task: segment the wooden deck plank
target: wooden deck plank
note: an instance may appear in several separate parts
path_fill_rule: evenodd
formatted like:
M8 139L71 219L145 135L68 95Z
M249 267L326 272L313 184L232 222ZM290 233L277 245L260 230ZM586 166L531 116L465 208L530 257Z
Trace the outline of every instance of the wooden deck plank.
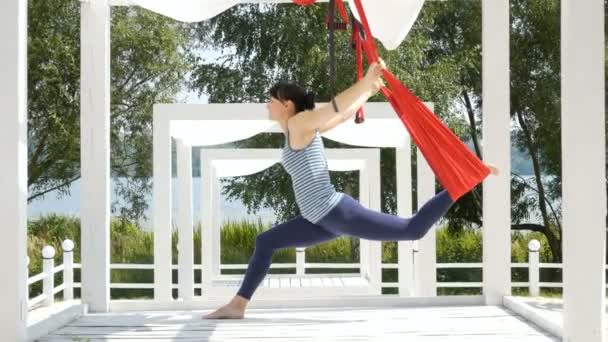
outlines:
M201 320L202 311L188 312L153 312L90 314L79 319L40 340L45 341L99 340L108 341L170 341L234 341L238 340L259 341L383 341L404 340L434 342L457 341L511 341L534 342L559 341L501 307L487 306L469 306L465 307L399 307L279 309L253 309L248 311L245 320Z

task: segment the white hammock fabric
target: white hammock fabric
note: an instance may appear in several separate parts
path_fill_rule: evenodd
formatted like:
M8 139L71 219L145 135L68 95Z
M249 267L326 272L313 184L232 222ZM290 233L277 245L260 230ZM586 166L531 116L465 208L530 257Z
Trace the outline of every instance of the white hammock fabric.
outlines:
M362 0L362 4L367 16L373 35L389 50L397 48L407 35L419 14L425 0ZM132 3L183 22L196 22L209 19L238 4L255 3L259 1L232 0L131 0ZM358 15L353 0L348 0L350 7L358 19ZM269 0L263 2L273 2Z

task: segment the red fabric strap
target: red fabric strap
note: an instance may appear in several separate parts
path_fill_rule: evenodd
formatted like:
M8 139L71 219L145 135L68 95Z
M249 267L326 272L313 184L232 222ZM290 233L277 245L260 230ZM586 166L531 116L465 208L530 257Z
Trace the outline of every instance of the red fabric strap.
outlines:
M385 69L383 75L389 88L384 87L381 91L391 104L413 139L441 184L448 192L451 198L455 201L485 179L489 175L490 170L431 110L406 87L389 71ZM354 0L363 27L365 40L363 46L369 63L378 61L378 54L368 22L360 0Z
M413 140L427 161L440 183L448 192L451 198L455 201L484 180L490 173L489 168L419 99L389 71L385 69L383 75L388 87L382 87L380 91L387 99L405 126ZM360 49L364 52L369 63L377 62L379 58L374 40L364 11L360 0L354 0L361 22L363 31L355 36L355 47L357 51L357 78L362 77L362 59ZM297 5L305 6L313 4L316 0L293 0ZM357 119L362 121L364 117L362 111L357 113Z
M293 0L294 3L301 6L308 6L313 4L317 1L315 0Z

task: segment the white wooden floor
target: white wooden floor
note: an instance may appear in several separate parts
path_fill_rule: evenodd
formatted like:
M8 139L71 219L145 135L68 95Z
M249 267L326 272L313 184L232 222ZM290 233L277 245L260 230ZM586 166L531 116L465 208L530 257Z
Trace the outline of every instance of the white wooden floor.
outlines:
M516 310L531 317L541 317L543 321L538 324L544 324L550 331L554 331L558 336L563 334L563 323L564 318L563 316L564 306L562 298L525 297L515 297L515 300L528 306L523 312ZM608 326L604 332L604 336L608 341ZM608 322L608 305L605 311L605 318Z
M248 310L245 320L201 320L200 316L208 311L184 312L152 312L89 314L54 332L38 341L229 341L370 341L420 341L424 342L473 341L511 341L526 342L559 341L554 337L549 335L502 307L486 306L468 306L464 307L410 307L347 308L257 309Z

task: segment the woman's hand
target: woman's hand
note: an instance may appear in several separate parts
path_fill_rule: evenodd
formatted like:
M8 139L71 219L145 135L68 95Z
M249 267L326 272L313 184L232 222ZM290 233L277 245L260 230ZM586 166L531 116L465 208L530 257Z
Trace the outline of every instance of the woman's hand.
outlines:
M382 76L382 72L386 67L384 61L380 58L379 61L371 64L370 65L367 72L365 76L366 81L369 85L371 89L372 95L376 94L384 85L384 83L381 77Z

